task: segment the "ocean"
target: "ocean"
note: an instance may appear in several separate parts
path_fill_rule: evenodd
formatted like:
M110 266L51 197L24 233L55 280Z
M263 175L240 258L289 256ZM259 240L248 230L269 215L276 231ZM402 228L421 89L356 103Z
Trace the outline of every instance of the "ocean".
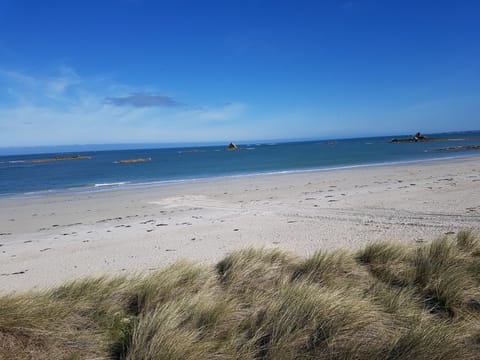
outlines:
M113 189L148 186L157 186L161 184L217 177L239 176L272 173L282 173L412 162L468 156L480 154L479 150L465 149L465 146L480 145L480 132L451 134L429 134L439 140L430 142L390 143L391 137L381 137L333 140L275 143L261 143L239 144L240 151L225 151L225 146L211 146L192 148L187 147L132 150L94 151L6 156L0 156L0 197L21 196L33 196L61 192L92 192ZM67 157L80 156L75 160L47 161L55 157ZM143 159L148 161L122 163L121 160ZM441 149L447 147L452 148L446 151Z

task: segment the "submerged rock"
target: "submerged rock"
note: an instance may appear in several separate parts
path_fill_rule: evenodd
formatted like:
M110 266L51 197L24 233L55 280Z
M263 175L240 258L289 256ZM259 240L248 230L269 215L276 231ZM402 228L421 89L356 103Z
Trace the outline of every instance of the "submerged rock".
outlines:
M459 146L455 146L447 147L436 149L438 151L452 151L471 150L480 150L480 145L461 145Z
M187 150L182 150L178 151L179 154L186 153L196 153L205 152L205 150L197 149L185 149Z
M148 162L152 160L151 156L146 158L142 158L130 159L120 160L117 162L123 164L128 163L133 163Z
M91 159L92 157L93 156L76 155L73 155L69 156L56 156L51 158L41 159L35 159L30 161L36 163L45 162L63 161L80 160L87 159Z

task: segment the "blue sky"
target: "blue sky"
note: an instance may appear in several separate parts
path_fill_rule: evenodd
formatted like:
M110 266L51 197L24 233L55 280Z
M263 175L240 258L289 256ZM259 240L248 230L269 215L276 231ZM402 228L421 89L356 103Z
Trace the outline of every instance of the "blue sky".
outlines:
M50 1L0 0L0 147L112 143L232 141L267 139L332 138L480 129L480 1L338 1L334 0L314 1L151 1L147 0L87 1Z

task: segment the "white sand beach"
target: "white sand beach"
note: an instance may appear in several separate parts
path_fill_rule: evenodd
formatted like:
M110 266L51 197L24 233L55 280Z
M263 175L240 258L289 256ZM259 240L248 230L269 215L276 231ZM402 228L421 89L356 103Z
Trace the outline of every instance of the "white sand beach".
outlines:
M233 250L248 246L278 247L304 256L320 249L344 247L357 248L370 241L385 240L404 242L428 241L439 236L451 236L460 229L480 227L480 156L466 158L407 164L285 174L251 176L193 181L148 188L85 193L56 194L30 198L0 198L0 291L4 293L46 288L84 276L126 274L153 271L181 258L211 264Z

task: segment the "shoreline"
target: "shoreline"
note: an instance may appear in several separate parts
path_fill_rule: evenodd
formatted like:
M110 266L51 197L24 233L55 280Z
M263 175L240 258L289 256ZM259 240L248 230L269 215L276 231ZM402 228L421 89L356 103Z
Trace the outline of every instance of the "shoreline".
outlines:
M80 193L56 193L35 197L0 198L0 208L4 216L0 221L0 293L48 288L79 277L147 272L163 267L179 259L187 259L204 263L215 262L229 252L249 246L262 247L277 247L301 255L312 254L315 250L347 247L355 250L370 241L387 240L409 243L428 241L440 236L453 236L458 229L479 227L480 219L480 156L386 165L362 166L337 169L202 179L159 186Z
M205 182L222 180L240 178L247 178L260 176L271 176L291 174L297 174L344 170L360 168L371 168L387 166L396 166L434 162L466 159L474 157L480 157L480 154L463 154L456 156L446 156L435 158L393 161L391 162L366 163L328 167L296 169L237 174L227 175L209 176L194 178L155 180L143 182L127 181L121 181L109 183L87 184L63 188L32 191L21 193L10 193L0 194L0 202L2 199L35 198L56 195L65 195L86 194L113 191L124 191L153 188L172 185Z

